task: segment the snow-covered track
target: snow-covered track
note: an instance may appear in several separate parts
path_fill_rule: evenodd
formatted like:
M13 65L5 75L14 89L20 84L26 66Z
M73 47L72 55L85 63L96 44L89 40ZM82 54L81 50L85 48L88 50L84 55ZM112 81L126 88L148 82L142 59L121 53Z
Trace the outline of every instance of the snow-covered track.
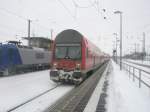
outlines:
M54 104L48 108L48 109L44 111L47 112L83 112L83 111L85 108L95 88L107 66L107 63L105 64L99 69L90 77L82 83L82 84L71 91L59 100Z
M26 101L8 110L7 112L11 112L21 107L22 106L26 105L27 103L31 102L36 99L46 94L60 86L61 84L60 83L55 86L41 93Z
M129 60L125 60L125 62L131 63L137 65L144 67L150 68L150 65L143 64L135 62L133 62Z

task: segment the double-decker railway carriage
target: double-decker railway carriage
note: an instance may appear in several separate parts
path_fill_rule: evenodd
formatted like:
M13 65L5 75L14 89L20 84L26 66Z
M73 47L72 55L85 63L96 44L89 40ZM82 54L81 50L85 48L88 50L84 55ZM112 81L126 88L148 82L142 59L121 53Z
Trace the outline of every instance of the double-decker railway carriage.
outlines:
M84 37L82 34L75 30L69 29L63 31L56 36L53 48L53 55L52 68L50 71L50 79L56 82L71 82L75 84L79 84L81 82L87 77L87 73L88 73L99 67L104 61L104 57L102 52L101 52L99 48L98 48Z

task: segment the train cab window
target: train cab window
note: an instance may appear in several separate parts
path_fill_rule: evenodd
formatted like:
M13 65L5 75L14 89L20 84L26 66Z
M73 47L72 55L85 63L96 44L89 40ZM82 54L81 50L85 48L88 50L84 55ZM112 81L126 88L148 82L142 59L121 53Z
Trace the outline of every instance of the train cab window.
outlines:
M55 58L60 59L66 58L69 59L81 59L81 47L79 46L57 46L55 52Z
M81 57L81 47L79 46L70 46L72 47L68 47L68 54L69 58L74 59L80 59Z
M67 47L61 46L57 46L55 52L55 57L58 59L65 58L65 57L67 53Z

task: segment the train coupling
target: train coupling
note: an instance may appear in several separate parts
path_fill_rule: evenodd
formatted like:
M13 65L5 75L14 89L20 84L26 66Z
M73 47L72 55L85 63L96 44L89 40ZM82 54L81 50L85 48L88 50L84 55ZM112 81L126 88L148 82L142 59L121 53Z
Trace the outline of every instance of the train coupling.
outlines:
M81 73L82 72L78 70L67 72L66 72L62 70L61 70L53 69L55 70L51 70L50 73L50 79L54 81L55 82L71 82L75 84L78 84L82 82L83 80Z
M75 70L72 76L73 76L73 81L75 85L79 85L83 80L82 74L81 71L76 70L76 72Z
M59 75L60 81L64 82L68 82L72 80L73 76L72 78L73 71L67 72L62 71L64 70L60 70Z

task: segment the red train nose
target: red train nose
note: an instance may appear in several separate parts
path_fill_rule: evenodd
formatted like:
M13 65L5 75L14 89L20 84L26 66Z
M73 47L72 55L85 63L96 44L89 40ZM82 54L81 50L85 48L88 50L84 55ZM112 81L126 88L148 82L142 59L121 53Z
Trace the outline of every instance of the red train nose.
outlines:
M58 62L58 68L64 69L67 70L74 70L76 65L75 61L67 60L62 60Z

